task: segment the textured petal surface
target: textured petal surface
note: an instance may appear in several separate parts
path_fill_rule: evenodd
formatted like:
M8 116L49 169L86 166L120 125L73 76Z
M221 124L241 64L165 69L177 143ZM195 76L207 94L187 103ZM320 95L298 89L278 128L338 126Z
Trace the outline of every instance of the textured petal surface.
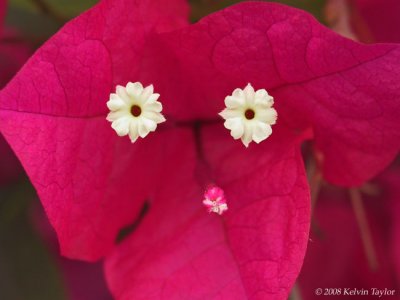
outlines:
M133 221L144 201L150 184L156 177L152 170L162 157L157 149L165 137L151 137L139 146L132 147L128 140L118 139L106 120L108 96L118 84L139 80L140 66L138 62L142 54L144 41L149 32L159 32L176 28L186 23L187 5L184 1L111 1L105 0L67 25L36 52L19 74L0 94L0 129L20 159L37 190L51 222L59 236L62 254L70 257L93 260L102 256L112 248L118 229ZM142 160L145 153L149 160ZM151 160L153 153L156 158Z
M271 3L250 2L236 5L207 17L195 25L173 33L166 33L161 40L154 38L154 45L148 46L147 64L164 65L164 72L147 75L156 82L161 94L167 95L165 105L167 114L182 118L213 118L222 110L224 98L236 87L243 88L250 81L256 89L264 88L274 97L280 122L287 123L297 129L312 126L315 134L315 143L324 156L323 167L326 179L341 185L357 185L370 178L385 167L399 151L400 141L398 116L400 112L400 45L362 45L339 36L320 24L311 15L296 9ZM158 58L159 48L164 48L164 57ZM169 74L170 81L164 80L165 74ZM186 102L190 99L190 106L181 104ZM192 113L188 114L187 109L192 107ZM174 94L170 91L181 91Z
M165 180L162 187L155 196L148 214L135 232L124 241L106 261L106 275L115 299L286 299L300 269L308 239L309 217L309 197L300 153L295 150L295 140L272 138L259 147L250 147L247 151L225 134L225 130L221 124L202 130L201 143L205 154L204 159L212 168L203 176L204 170L194 163L199 160L194 148L181 149L176 153L180 162L175 168L174 178ZM229 210L221 217L215 214L209 214L202 203L204 190L201 179L215 177L215 183L223 188L226 193ZM187 144L194 144L190 137L183 137Z

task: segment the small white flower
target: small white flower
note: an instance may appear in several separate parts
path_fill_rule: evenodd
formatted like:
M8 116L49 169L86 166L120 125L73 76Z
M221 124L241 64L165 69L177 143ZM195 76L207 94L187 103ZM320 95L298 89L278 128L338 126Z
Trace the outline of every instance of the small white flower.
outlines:
M252 141L259 143L267 138L271 135L272 131L271 125L276 124L277 114L276 110L272 107L274 102L273 97L269 95L265 89L255 90L249 83L244 90L238 88L233 91L232 95L226 97L225 102L226 108L219 114L225 119L224 126L231 131L231 136L235 139L241 139L246 148Z
M164 122L165 119L161 113L162 109L162 104L157 101L160 95L154 92L153 85L149 85L145 89L139 81L134 83L130 82L125 87L117 85L116 89L116 93L111 93L107 106L110 110L110 112L107 117L108 121L112 122L112 127L119 136L129 135L131 142L134 143L139 137L144 138L151 132L156 130L158 124Z

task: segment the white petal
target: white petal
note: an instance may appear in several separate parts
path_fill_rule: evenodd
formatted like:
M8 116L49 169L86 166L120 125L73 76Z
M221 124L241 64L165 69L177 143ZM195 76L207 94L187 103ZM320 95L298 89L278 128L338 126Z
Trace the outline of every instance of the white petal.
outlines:
M119 97L125 102L129 105L132 103L132 99L129 96L125 88L126 87L120 86L118 85L116 88L116 92Z
M239 107L243 107L245 104L244 98L243 97L227 96L224 101L227 108L232 109L238 108Z
M139 136L138 129L138 122L136 120L131 122L129 130L129 136L132 143L133 143L137 140Z
M238 109L234 110L228 109L224 109L223 111L218 114L225 119L236 118L243 118L244 114L244 113L241 108L240 110Z
M149 111L160 113L162 110L162 105L161 103L157 101L158 102L153 102L151 103L147 102L143 105L144 109L144 110Z
M153 85L150 85L145 88L144 89L140 97L140 102L144 104L145 103L149 100L150 96L153 94L154 90Z
M250 83L245 87L244 92L247 104L249 104L251 105L255 103L255 93L254 89Z
M252 140L253 133L253 129L251 125L247 122L245 123L244 124L244 133L242 137L241 138L242 142L247 148Z
M121 110L119 111L113 111L108 114L106 119L111 122L116 120L120 118L127 117L129 116L127 112Z
M274 108L270 108L266 109L261 109L257 110L256 120L261 121L271 125L273 125L276 123L277 117L277 113L275 109Z
M230 130L231 130L237 127L239 125L237 124L242 124L243 126L243 122L241 118L229 118L225 120L224 124L225 128L229 129Z
M158 124L166 121L166 120L162 114L156 112L148 111L144 111L143 113L143 117L148 119L152 120Z
M264 89L260 89L256 91L255 94L255 98L261 99L269 96L268 92Z
M232 94L233 97L239 98L243 98L245 97L244 93L242 89L237 88L237 89L234 90Z
M143 138L147 136L151 131L155 131L157 124L153 121L146 118L141 118L138 125L139 125L138 128L139 136Z
M156 130L157 126L157 123L155 121L144 117L142 120L143 124L145 124L145 125L148 130L152 132Z
M145 125L141 122L142 123L139 123L138 129L139 135L141 138L145 138L150 132Z
M150 104L155 102L159 99L160 95L161 94L156 93L152 93L154 94L150 95L146 103L146 104Z
M128 134L129 130L130 123L130 119L126 117L122 118L121 118L113 122L111 126L116 132L119 136L124 136Z
M110 99L107 103L107 108L108 106L109 110L114 111L125 108L128 106L126 102L124 101L119 97L115 94L112 94L111 96L110 94ZM112 95L115 95L115 97L111 97Z
M266 108L271 108L273 106L274 102L274 101L273 97L269 96L266 96L262 98L261 97L257 98L255 98L255 104L261 107Z
M143 85L139 82L134 82L136 83L129 82L126 87L126 90L127 92L132 98L133 99L137 100L140 96L143 90Z
M234 139L238 139L242 137L244 133L244 126L243 122L234 122L233 124L229 124L231 131L231 135ZM228 120L225 122L229 122Z
M252 138L256 143L260 143L262 141L266 139L271 135L272 131L272 129L270 125L260 122L256 122L254 126L253 124L253 131Z

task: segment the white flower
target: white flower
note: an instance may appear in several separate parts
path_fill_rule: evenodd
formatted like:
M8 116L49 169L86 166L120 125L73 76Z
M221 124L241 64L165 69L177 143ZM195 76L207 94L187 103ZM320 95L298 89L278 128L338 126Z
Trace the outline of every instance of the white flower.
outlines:
M224 126L231 131L231 136L235 139L241 139L246 148L252 141L259 143L267 138L271 135L272 131L271 125L276 124L277 114L276 110L272 107L274 102L273 97L269 95L265 89L255 90L249 83L244 90L238 88L233 91L232 95L226 97L225 102L226 108L219 114L225 119Z
M111 93L107 106L110 110L110 112L107 117L108 121L112 122L111 126L119 136L129 135L131 142L134 143L139 137L144 138L151 132L156 130L158 124L164 122L165 119L161 113L162 109L162 104L157 101L160 95L154 92L153 86L150 85L145 88L138 82L134 83L130 82L125 87L117 85L116 89L116 93Z

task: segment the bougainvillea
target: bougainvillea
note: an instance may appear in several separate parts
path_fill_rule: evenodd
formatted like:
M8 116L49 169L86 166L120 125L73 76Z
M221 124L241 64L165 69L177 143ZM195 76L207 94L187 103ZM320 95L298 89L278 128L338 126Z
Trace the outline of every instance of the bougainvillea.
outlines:
M398 219L399 207L398 203L399 187L399 167L396 163L372 181L358 190L360 203L355 205L352 193L347 190L324 185L317 201L314 214L314 224L303 268L299 278L299 285L303 297L307 299L316 299L322 296L315 294L316 289L326 287L332 293L355 289L367 291L371 296L372 288L379 289L382 293L386 290L388 294L398 289L399 275L399 225ZM386 1L383 6L381 1L373 0L365 0L345 1L330 1L326 11L334 28L340 33L364 42L398 42L399 32L396 25L398 21L396 12L400 6L398 1ZM366 296L354 296L361 299Z
M109 285L116 298L185 298L258 299L287 297L301 267L308 239L310 201L300 149L303 139L313 139L320 158L319 162L327 181L347 186L356 185L370 178L387 165L399 150L398 98L400 93L399 47L395 45L361 45L341 37L321 25L304 12L281 5L258 2L243 3L213 14L194 25L187 25L187 7L183 1L146 1L104 0L95 7L69 23L37 52L16 77L0 94L0 128L23 163L58 234L62 253L68 257L95 260L107 255L106 270ZM118 137L106 119L108 111L106 103L117 86L137 81L146 86L153 84L160 96L167 122L160 124L156 132L132 145L128 139ZM237 88L244 88L249 82L257 89L264 89L274 97L279 119L271 136L260 144L247 148L231 138L218 114L224 107L224 99ZM212 183L223 189L229 209L222 216L207 213L202 204L204 191ZM139 226L119 244L115 242L119 230L137 219L144 207L149 207Z

